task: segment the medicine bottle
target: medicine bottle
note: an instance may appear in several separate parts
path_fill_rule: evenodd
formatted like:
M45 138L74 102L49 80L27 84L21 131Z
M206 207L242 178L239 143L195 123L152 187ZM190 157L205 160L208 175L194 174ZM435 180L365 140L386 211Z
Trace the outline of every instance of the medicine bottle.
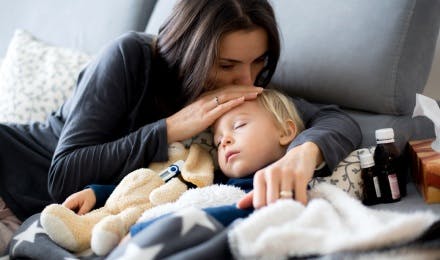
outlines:
M401 197L399 186L398 176L396 164L396 159L398 158L399 154L397 147L395 145L394 136L394 132L392 128L377 129L375 133L377 143L374 154L374 158L377 175L379 179L379 184L381 192L381 202L386 202L384 203L399 201Z
M363 194L362 203L366 205L372 205L377 204L381 202L381 193L379 185L379 179L376 173L375 169L375 165L373 155L368 151L359 155L361 171L361 176L363 184Z

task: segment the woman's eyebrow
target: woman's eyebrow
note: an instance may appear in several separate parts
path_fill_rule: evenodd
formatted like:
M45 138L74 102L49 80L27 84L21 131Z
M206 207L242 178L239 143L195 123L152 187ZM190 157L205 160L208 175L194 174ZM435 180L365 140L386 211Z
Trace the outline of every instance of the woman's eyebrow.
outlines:
M225 61L233 63L242 63L242 61L230 58L221 58L220 56L219 60L221 61ZM267 50L266 52L256 58L255 60L258 60L266 57L268 53Z
M233 63L241 63L242 61L237 60L233 59L225 58L221 58L218 60L225 61Z

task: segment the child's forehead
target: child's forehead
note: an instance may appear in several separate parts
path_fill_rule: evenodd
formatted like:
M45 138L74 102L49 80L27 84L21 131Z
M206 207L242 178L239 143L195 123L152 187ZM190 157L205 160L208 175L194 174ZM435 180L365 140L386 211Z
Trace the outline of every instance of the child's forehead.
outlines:
M233 122L242 118L255 116L256 115L261 112L262 109L264 109L262 105L260 105L258 101L254 100L252 101L247 101L244 103L232 109L221 116L217 119L213 125L213 129L214 131L224 124L228 124Z

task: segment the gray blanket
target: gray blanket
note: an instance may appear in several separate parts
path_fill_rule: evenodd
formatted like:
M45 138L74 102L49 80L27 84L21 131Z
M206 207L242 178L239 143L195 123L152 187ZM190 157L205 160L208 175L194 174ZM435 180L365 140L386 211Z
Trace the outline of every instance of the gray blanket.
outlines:
M257 211L245 219L239 219L229 226L225 227L202 210L192 207L183 209L155 221L136 235L129 243L121 244L105 258L112 259L222 259L269 259L308 259L312 258L323 259L359 259L363 258L398 257L409 259L437 259L440 254L440 222L436 217L429 214L399 214L370 209L359 204L337 191L325 189L315 193L315 197L307 207L302 207L293 201L283 201ZM11 243L9 252L12 259L102 259L89 251L77 256L55 245L45 233L39 222L38 214L26 220L17 232ZM374 232L381 232L390 230L389 239L377 239L381 243L373 243L361 233L366 230L361 221L351 223L345 219L358 218L367 217L372 218L381 217ZM320 217L312 218L318 206L330 207L332 218L327 224L309 225L318 219L326 220L326 212L320 212ZM398 224L405 225L425 219L427 224L405 230L396 226L389 216L401 218ZM344 232L354 232L350 241L336 243L331 241L333 230L342 230L339 238L344 238ZM313 234L298 236L298 231L304 232L315 226L320 235L318 240L313 243ZM337 229L333 229L332 220L340 225ZM331 196L325 191L332 191ZM308 246L295 247L300 244ZM310 221L306 223L307 215ZM347 209L342 205L347 204ZM277 211L282 213L275 215Z

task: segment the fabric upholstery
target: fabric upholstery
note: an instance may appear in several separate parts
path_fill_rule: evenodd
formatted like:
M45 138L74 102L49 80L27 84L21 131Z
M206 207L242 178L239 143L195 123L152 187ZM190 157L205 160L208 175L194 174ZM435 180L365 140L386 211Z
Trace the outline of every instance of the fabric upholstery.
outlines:
M293 95L298 95L310 100L323 103L334 103L349 108L384 114L403 115L412 111L415 103L415 93L422 93L429 74L440 21L440 1L396 0L371 0L367 1L347 0L342 1L322 0L303 1L299 0L278 0L272 2L277 15L282 35L282 54L279 66L273 81L281 86Z
M33 121L39 121L43 122L49 114L57 109L70 95L76 83L77 77L80 71L91 58L90 56L75 50L49 45L35 38L27 32L22 30L17 30L14 34L9 46L3 64L0 68L0 122L27 123Z
M159 29L162 24L171 12L172 8L176 4L177 0L158 0L153 10L147 25L145 32L156 35L157 34L158 34Z
M149 16L156 1L152 0L95 0L91 1L87 0L39 0L37 4L32 0L16 0L12 1L2 1L0 12L0 16L2 20L0 24L0 57L4 56L6 51L7 45L12 36L15 29L24 29L30 32L38 38L43 39L51 44L76 49L92 54L96 53L105 43L125 32L132 30L143 31L147 23Z

